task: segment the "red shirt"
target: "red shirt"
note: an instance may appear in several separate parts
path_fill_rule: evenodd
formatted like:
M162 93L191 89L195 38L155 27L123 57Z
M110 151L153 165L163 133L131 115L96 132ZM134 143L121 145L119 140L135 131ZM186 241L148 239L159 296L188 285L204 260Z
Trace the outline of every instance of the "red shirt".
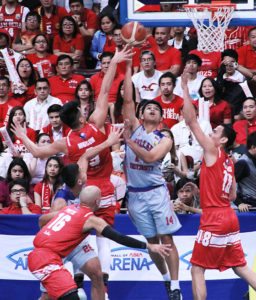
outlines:
M61 19L65 16L69 14L68 13L65 8L54 5L53 4L53 9L52 13L50 17L45 16L45 12L43 7L39 7L37 10L37 11L41 17L41 24L40 28L42 32L46 33L47 35L52 37L53 36L57 35L59 30L60 24Z
M14 137L14 144L16 149L22 152L28 152L22 140L15 136ZM37 134L36 131L31 128L27 127L26 130L26 134L29 139L35 143L36 141Z
M53 50L58 50L62 52L69 53L73 53L77 50L79 50L83 51L84 49L84 42L83 38L81 34L77 34L76 37L73 38L69 40L66 40L62 38L58 35L57 34L54 38L53 46Z
M34 187L34 192L41 196L42 210L42 214L49 213L51 206L52 199L54 195L54 193L50 185L44 182L38 182Z
M22 41L21 42L21 44L24 45L32 45L32 41L35 36L40 33L42 33L39 30L35 32L25 31L20 33L17 37L15 41L16 42Z
M239 144L245 144L246 146L248 135L256 131L256 120L249 122L246 120L238 120L233 124L233 128L236 132L236 142Z
M81 22L83 23L85 28L88 29L93 29L97 30L99 27L99 23L98 18L94 11L90 9L84 8L84 13L81 18ZM73 15L71 11L69 15Z
M181 54L181 52L177 49L173 47L169 46L168 46L167 50L161 53L159 52L158 47L154 47L151 49L150 50L154 53L156 61L156 69L160 71L168 70L169 69L174 65L182 65Z
M88 148L96 146L102 143L107 139L107 135L103 133L96 127L92 124L86 123L82 129L75 131L71 130L67 136L66 141L68 152L68 157L72 163L76 163L79 159L85 152ZM110 153L110 149L107 148L102 151L96 156L90 160L88 169L87 173L88 179L103 178L109 178L113 170L112 161L112 157Z
M7 29L11 37L14 38L17 34L17 33L21 31L22 25L22 17L24 9L24 8L25 7L18 4L17 5L14 12L12 14L8 14L6 11L6 5L0 6L0 29Z
M116 74L113 81L110 89L108 98L108 102L112 103L116 102L117 95L119 86L121 81L124 79L124 75L116 72ZM90 78L90 81L94 94L95 99L96 101L99 95L103 80L103 79L105 75L103 72L99 72L95 74Z
M180 113L183 106L183 100L181 97L174 95L174 99L171 102L167 103L163 102L161 95L154 99L161 104L163 111L163 122L170 128L174 125L179 122L179 120L181 113Z
M6 126L8 122L9 118L9 115L12 108L16 106L20 106L21 104L21 103L13 99L9 99L6 103L0 104L0 127Z
M232 161L224 151L223 149L219 149L219 152L217 160L211 167L207 167L204 160L201 167L200 178L200 204L202 209L213 207L230 207L229 195L232 182L234 175L234 166Z
M54 76L50 78L49 77L49 81L51 86L51 95L60 99L64 105L67 102L74 100L74 96L77 85L83 80L85 79L84 76L76 74L72 74L68 79L63 79L62 77L58 76Z
M22 211L21 207L19 206L15 203L11 203L10 206L7 207L0 210L0 214L23 214ZM30 203L26 205L30 211L35 214L41 214L41 208L39 206L32 203Z
M213 52L205 53L201 51L197 50L193 50L188 53L190 54L194 54L200 57L202 61L202 65L201 65L199 73L206 77L210 77L213 78L217 77L219 66L220 68L221 62L221 53L219 52Z
M33 243L36 248L46 248L58 254L62 257L66 256L90 233L82 233L83 228L84 224L93 213L88 207L77 205L71 205L65 207L46 225L41 229L34 239Z
M54 75L55 73L55 67L57 63L57 60L58 56L52 54L48 54L43 58L38 57L37 54L30 54L26 56L32 63L35 69L36 70L37 70L41 78L43 77L48 78Z
M53 125L49 124L48 125L43 128L42 127L42 132L45 133L47 133L50 137L52 142L54 141L53 139L53 135L52 126ZM66 137L71 129L67 126L64 124L63 123L62 130L62 137Z
M225 32L225 40L224 38L225 45L225 49L232 49L236 50L247 42L248 38L248 28L245 26L236 26L234 27L228 27Z
M256 50L253 49L251 45L247 45L243 46L238 49L237 48L238 56L238 63L247 68L252 70L256 70Z
M210 107L210 122L213 129L219 125L223 124L225 118L226 119L230 119L231 121L231 109L229 103L223 100L221 100L217 103L215 103L211 106Z
M26 92L25 92L22 94L16 94L10 93L10 96L17 101L20 102L19 105L24 106L25 103L30 100L36 97L35 90L35 86L34 84L28 87L27 88Z

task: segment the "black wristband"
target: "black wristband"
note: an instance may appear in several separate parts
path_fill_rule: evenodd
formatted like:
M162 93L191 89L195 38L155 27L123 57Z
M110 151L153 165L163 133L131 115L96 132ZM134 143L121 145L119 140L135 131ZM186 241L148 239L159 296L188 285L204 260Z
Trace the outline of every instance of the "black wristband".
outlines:
M135 248L145 249L147 248L147 244L131 237L124 235L115 230L108 225L103 230L101 234L105 237L106 237L118 243L128 247Z

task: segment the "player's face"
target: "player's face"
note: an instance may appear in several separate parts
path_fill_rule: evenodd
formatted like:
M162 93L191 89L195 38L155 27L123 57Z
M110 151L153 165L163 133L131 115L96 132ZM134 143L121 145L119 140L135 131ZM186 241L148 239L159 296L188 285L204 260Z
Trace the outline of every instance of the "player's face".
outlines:
M42 147L40 146L46 146L46 145L51 143L50 137L46 135L45 135L41 136L41 137L38 142L38 146Z
M101 21L101 28L104 33L109 33L113 30L114 24L107 16L105 17L103 17Z
M21 166L17 165L15 165L11 170L11 178L14 180L22 178L24 178L24 172Z
M221 138L223 137L223 132L224 128L221 125L217 126L217 127L213 129L212 133L209 135L213 141L216 147L220 146L221 142Z
M48 86L47 82L38 82L36 85L36 89L35 87L37 97L39 100L43 101L47 98L50 92L49 84Z
M16 184L12 187L11 191L10 196L11 201L17 203L18 203L21 196L25 196L26 195L26 191L24 187L18 184Z
M104 57L102 60L101 64L102 68L103 69L101 69L103 73L106 73L109 67L111 60L111 58L109 57Z
M57 128L61 127L62 123L60 119L59 112L52 112L48 114L49 121L50 123L53 128Z
M180 200L181 201L187 205L191 205L191 204L193 200L193 193L191 188L189 187L185 187L181 188L178 192L178 197Z
M88 99L89 99L91 93L87 85L88 84L84 84L80 85L80 86L78 90L78 97L80 100L84 100L84 101Z
M174 86L171 78L162 78L160 84L160 88L161 94L167 97L171 96L173 92Z
M59 164L56 160L52 159L48 162L48 163L46 167L46 172L48 176L52 177L56 177L59 173L60 168Z
M244 117L248 120L253 120L256 116L256 107L255 102L256 101L252 100L249 99L245 101L243 105L243 111L242 109Z
M47 42L45 38L46 37L40 36L38 36L35 41L34 49L38 52L45 52L47 50L48 46Z
M213 98L215 94L215 90L210 80L206 80L203 82L202 89L202 93L205 99L211 99Z
M23 124L25 120L25 116L23 111L21 110L16 110L16 112L14 114L13 118L13 122L16 123Z
M72 13L72 14L77 15L83 12L83 5L79 2L75 2L70 5L70 9Z
M67 76L71 75L73 68L71 63L69 59L67 58L64 59L58 62L57 67L57 71L59 75L63 76Z
M166 27L157 27L155 31L155 35L154 35L156 42L159 46L162 45L168 44L167 43L170 37L169 31L170 33L170 29Z
M149 71L154 69L155 62L154 61L153 57L149 54L144 54L141 58L141 66L144 71Z
M115 29L113 35L113 39L117 47L118 46L122 46L124 43L121 37L121 29Z
M19 65L18 70L18 74L19 72L20 77L25 79L29 78L32 72L32 70L31 66L27 60L23 60Z
M6 80L0 80L0 97L4 97L8 95L9 89L9 88L8 84Z
M53 4L53 0L41 0L41 5L46 8L48 8L52 6Z
M142 115L142 119L144 119L146 121L153 121L159 123L161 120L161 114L160 110L158 106L154 104L148 104L145 108L144 113Z
M252 30L249 36L249 41L250 45L254 48L256 48L256 30Z
M186 63L186 71L191 74L196 74L198 71L198 67L199 69L197 62L193 60L188 60Z

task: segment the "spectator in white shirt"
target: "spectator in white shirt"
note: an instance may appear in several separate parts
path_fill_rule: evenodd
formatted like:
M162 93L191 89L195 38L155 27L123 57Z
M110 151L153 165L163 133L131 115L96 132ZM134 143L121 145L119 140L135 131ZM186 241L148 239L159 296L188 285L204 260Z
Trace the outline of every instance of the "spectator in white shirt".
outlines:
M39 78L41 79L38 79L35 85L35 92L37 96L37 97L30 100L24 105L24 109L26 114L26 118L29 127L37 131L40 131L41 129L49 124L49 119L47 113L48 108L53 104L57 104L62 105L62 104L61 100L57 98L50 95L50 85L48 79L44 78Z

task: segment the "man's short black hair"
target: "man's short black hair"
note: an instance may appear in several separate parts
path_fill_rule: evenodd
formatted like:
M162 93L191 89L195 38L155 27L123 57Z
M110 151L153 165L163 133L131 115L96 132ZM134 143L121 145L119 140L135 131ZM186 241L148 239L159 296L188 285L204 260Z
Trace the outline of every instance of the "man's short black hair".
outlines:
M166 72L160 76L159 80L158 82L160 87L161 82L163 78L170 78L172 82L173 86L175 86L176 82L176 76L171 72Z
M160 103L154 100L149 100L143 105L142 110L142 114L144 113L145 109L148 105L153 104L157 106L158 106L159 110L160 108L160 113L161 117L163 115L163 111L162 107Z
M69 5L71 5L73 3L77 3L78 2L84 6L83 0L69 0Z
M228 56L234 58L237 63L238 59L238 54L236 50L232 49L225 49L221 54L221 59L223 60L225 56Z
M50 88L50 83L48 79L44 77L42 78L38 78L36 81L35 86L37 86L37 83L42 83L43 82L47 83L47 84Z
M56 112L60 112L60 111L62 108L62 106L58 104L54 104L50 106L47 110L47 114L49 115L51 113Z
M25 190L27 194L29 191L29 187L28 182L24 179L20 178L15 180L14 180L10 182L8 186L9 188L9 193L10 193L12 188L13 188L14 185L18 185L22 186Z
M4 76L0 76L0 81L4 81L2 80L6 81L6 82L9 88L10 86L10 81L8 77Z
M80 112L79 108L79 104L75 101L71 101L63 105L60 111L60 118L62 122L72 129L76 129L78 127L79 123Z
M74 65L74 61L72 57L66 54L61 54L63 55L58 56L57 61L57 67L59 63L59 62L65 59L69 59L71 65L73 66Z
M191 60L196 62L199 67L202 65L202 61L200 57L198 55L194 54L188 54L186 57L184 63L185 61L185 64L189 61Z
M103 58L108 57L111 59L113 58L114 54L111 52L106 52L108 51L104 52L103 52L100 58L100 60L101 62Z
M234 143L236 137L236 133L234 129L233 130L232 125L226 124L221 124L221 125L223 128L222 136L227 138L228 140L226 144L225 143L225 147L227 150L231 148Z
M74 163L75 164L69 164L63 167L61 172L61 176L63 181L69 188L73 188L76 185L79 173L79 167L78 165Z
M252 132L254 133L249 134L247 138L247 148L249 151L252 147L252 146L256 147L256 132Z
M255 105L256 103L256 99L253 97L248 97L244 99L242 103L243 104L248 100L254 101Z
M193 183L193 181L185 177L182 177L182 178L178 180L178 183L177 181L175 188L176 186L176 190L177 192L181 189L188 183Z

